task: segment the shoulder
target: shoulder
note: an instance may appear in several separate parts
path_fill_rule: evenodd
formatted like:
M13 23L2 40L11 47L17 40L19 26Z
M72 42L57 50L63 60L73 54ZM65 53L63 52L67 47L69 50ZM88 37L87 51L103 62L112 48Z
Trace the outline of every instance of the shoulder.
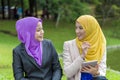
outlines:
M13 50L16 51L20 51L25 48L25 45L22 43L20 43L20 44L16 46Z
M49 43L53 42L49 39L44 39L43 42Z
M45 39L41 42L44 44L52 44L52 41L49 39Z
M21 52L25 50L25 45L22 43L20 43L20 44L16 46L13 50L13 56L22 55L20 54L24 52Z
M42 42L42 44L48 46L46 45L50 46L53 45L51 40L49 39L44 39Z
M66 41L65 40L64 44L69 44L70 45L76 42L76 40L74 39Z

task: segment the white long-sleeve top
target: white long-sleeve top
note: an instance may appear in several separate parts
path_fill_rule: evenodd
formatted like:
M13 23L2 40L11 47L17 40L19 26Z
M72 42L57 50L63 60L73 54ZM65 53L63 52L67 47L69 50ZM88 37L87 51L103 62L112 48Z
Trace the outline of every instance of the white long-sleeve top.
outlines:
M75 39L72 40L64 42L63 51L63 56L64 70L65 74L68 78L68 80L80 80L81 76L81 75L80 71L82 66L81 67L83 60L80 55L79 52L78 47L77 47ZM106 72L106 51L105 51L101 61L99 65L99 70L98 70L101 76L105 76Z

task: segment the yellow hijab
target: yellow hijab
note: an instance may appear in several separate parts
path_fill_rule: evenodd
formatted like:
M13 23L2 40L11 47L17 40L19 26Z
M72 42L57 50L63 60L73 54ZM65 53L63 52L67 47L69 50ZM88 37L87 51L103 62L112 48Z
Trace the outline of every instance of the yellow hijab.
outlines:
M98 62L98 64L101 60L104 52L106 48L106 40L102 31L99 24L96 19L92 16L88 15L82 15L84 16L80 16L76 21L80 24L81 24L86 33L85 38L81 40L78 39L78 37L76 37L76 42L79 49L81 55L82 51L81 46L82 42L86 41L90 43L90 49L89 47L88 52L85 58L86 61L97 60Z

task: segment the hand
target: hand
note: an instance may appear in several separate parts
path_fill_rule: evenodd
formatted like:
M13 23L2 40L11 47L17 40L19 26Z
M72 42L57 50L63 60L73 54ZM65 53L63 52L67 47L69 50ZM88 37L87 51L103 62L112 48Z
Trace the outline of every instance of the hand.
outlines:
M90 48L90 44L89 43L85 41L86 42L83 42L81 47L82 49L82 53L81 57L84 58L85 57L87 53L89 48Z
M81 69L81 72L85 72L90 73L94 76L99 75L98 69L98 65L95 66L95 67L88 65L90 66L86 66Z

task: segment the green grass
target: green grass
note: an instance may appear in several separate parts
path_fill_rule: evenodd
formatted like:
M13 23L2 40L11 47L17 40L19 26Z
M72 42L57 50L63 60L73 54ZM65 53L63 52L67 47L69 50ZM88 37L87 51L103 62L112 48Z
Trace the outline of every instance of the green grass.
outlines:
M109 68L119 71L120 71L120 63L119 59L120 55L120 49L118 47L117 49L113 49L108 51L109 55L108 53L107 60L107 64L109 64L108 67ZM119 57L118 58L118 56L119 56ZM114 65L113 66L113 64L114 64Z
M12 68L11 68L5 67L7 68L0 68L0 80L14 80L13 77L13 75Z
M19 44L19 42L17 38L17 36L13 36L5 33L0 32L0 80L13 80L12 63L12 52L13 48ZM64 41L69 40L75 38L75 27L74 22L72 23L61 22L61 24L57 27L55 27L55 22L51 21L44 21L43 25L45 33L45 35L44 33L45 38L51 39L58 53L61 54L63 49L62 50ZM107 41L107 45L115 45L120 44L120 39L117 37L116 36L114 37L112 33L113 33L113 29L114 29L111 24L108 29L107 27L106 28L107 24L106 23L105 27L102 27L102 28L105 34ZM2 20L4 21L0 21L0 30L4 30L9 31L15 34L16 34L15 27L15 21L9 20ZM118 57L120 56L118 52L113 52L116 53L116 58L114 54L110 53L108 55L108 59L107 63L109 64L111 69L120 70L115 68L114 69L115 61L120 58ZM120 75L119 73L108 69L107 71L107 75L106 75L109 80L119 80ZM66 80L66 76L64 75L62 79L62 80ZM63 66L62 59L60 59L60 61L63 68ZM120 29L116 29L116 31L117 33ZM120 26L120 23L118 23L119 24ZM110 76L112 75L113 77Z
M108 80L120 80L120 72L109 69L108 68L106 76Z
M17 32L15 30L15 20L0 20L0 30L4 30L13 32Z

